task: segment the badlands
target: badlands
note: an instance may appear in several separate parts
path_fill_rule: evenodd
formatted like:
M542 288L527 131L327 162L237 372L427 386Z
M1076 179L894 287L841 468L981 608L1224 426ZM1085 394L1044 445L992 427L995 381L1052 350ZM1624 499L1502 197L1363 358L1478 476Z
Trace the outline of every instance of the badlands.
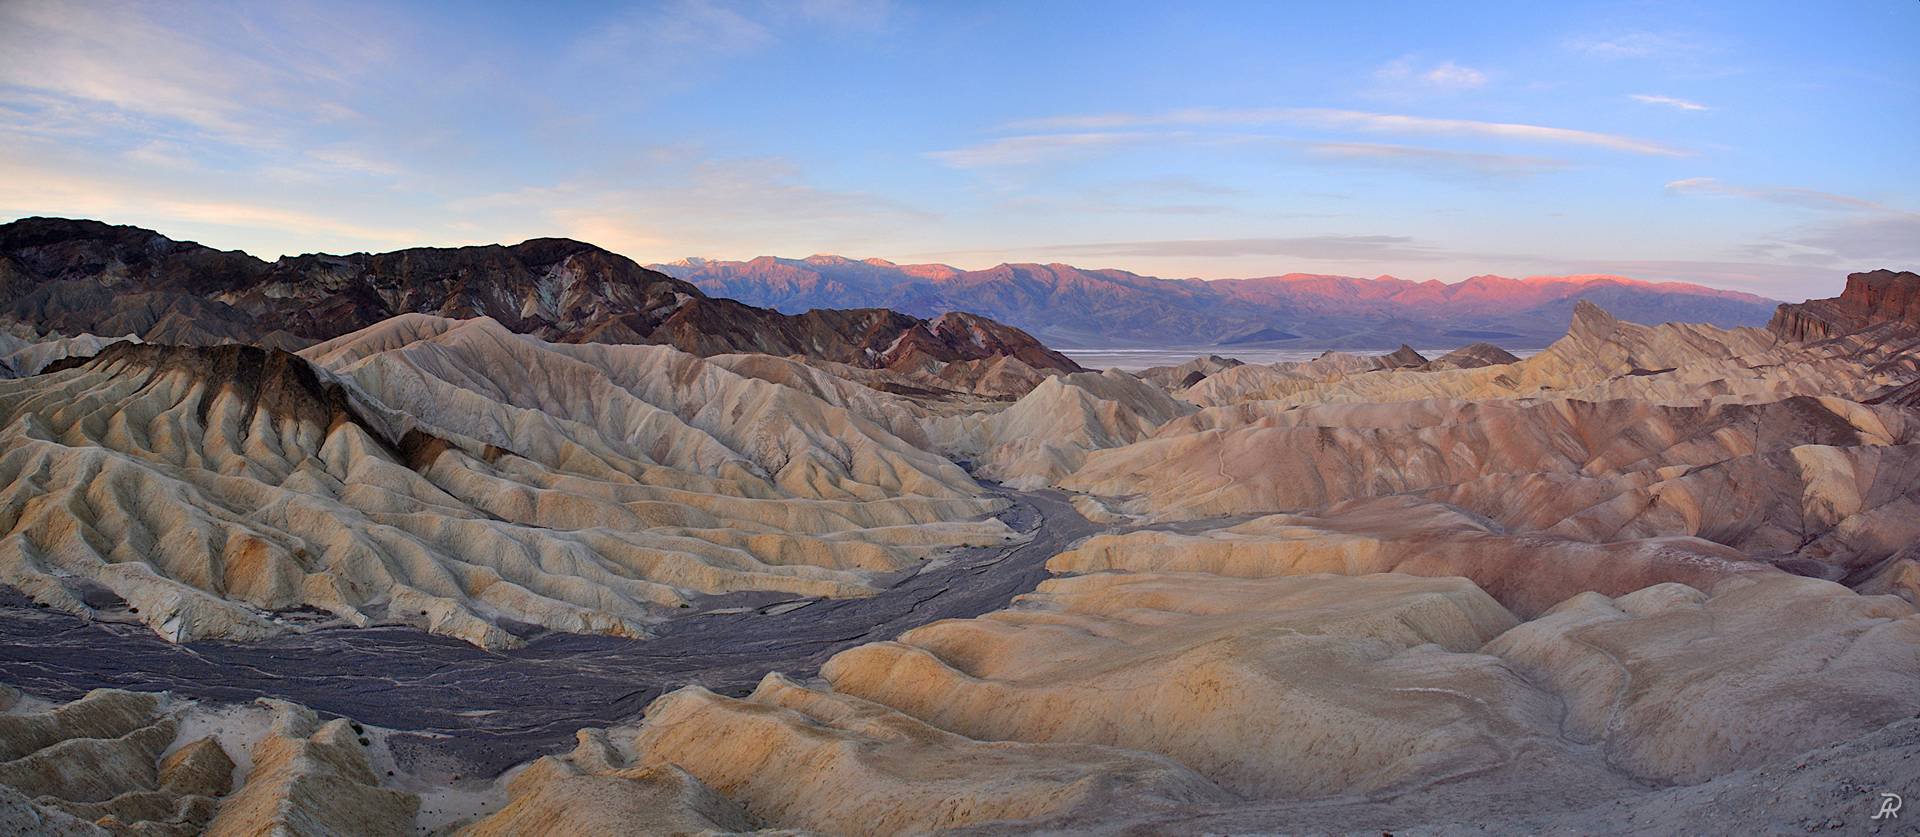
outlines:
M1901 821L1872 819L1887 793L1920 793L1920 274L1855 273L1840 298L1782 307L1768 329L1625 322L1582 302L1559 342L1523 361L1487 345L1429 359L1410 350L1264 366L1214 359L1143 373L1083 371L1018 330L965 314L922 320L882 311L790 316L719 300L577 241L257 263L124 228L40 219L0 236L8 340L0 413L0 831L28 834L1028 833L1475 833L1898 832Z

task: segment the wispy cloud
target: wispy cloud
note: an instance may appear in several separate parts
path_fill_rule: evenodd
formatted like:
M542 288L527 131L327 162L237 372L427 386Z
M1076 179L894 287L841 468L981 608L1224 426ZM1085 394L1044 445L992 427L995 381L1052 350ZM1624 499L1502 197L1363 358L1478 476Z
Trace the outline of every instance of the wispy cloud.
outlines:
M1425 117L1329 109L1304 109L1293 112L1293 118L1300 123L1332 128L1348 128L1369 132L1499 139L1595 147L1637 154L1661 156L1686 156L1688 152L1666 145L1616 134L1529 124Z
M749 51L769 43L774 36L767 26L728 5L708 0L678 0L641 7L606 20L573 46L575 60L649 69L664 69L678 58L672 54L681 50L698 50L704 53L726 55Z
M1803 188L1776 186L1746 186L1724 183L1712 177L1696 177L1668 182L1664 187L1669 193L1681 195L1735 197L1814 209L1880 211L1888 209L1884 205L1870 200L1839 194Z
M1055 131L1102 132L1084 134L1074 142L1088 143L1095 137L1111 138L1126 136L1138 140L1140 135L1116 133L1119 129L1253 127L1282 125L1330 130L1518 141L1591 147L1636 154L1656 156L1689 156L1686 150L1651 141L1604 132L1521 123L1442 118L1327 108L1271 108L1237 109L1197 108L1147 114L1121 113L1050 117L1011 122L1006 129L1032 132ZM1000 139L972 148L1042 146L1060 134L1032 134Z
M1920 213L1900 212L1884 212L1865 217L1812 226L1792 234L1788 240L1793 244L1830 253L1834 259L1857 263L1862 261L1873 262L1877 266L1909 266L1920 257Z
M310 241L317 238L361 245L402 246L421 244L423 233L418 229L343 220L336 214L239 199L224 199L174 188L78 174L51 174L0 157L0 213L64 214L129 220L158 225L187 223L297 234Z
M1174 142L1190 139L1192 135L1171 132L1117 131L1085 131L1072 133L1026 135L1006 137L956 149L928 152L925 156L955 168L977 168L1022 165L1086 154L1097 150L1144 144Z
M292 136L286 122L319 114L347 115L353 112L343 102L345 81L376 69L387 54L387 44L363 18L352 31L289 10L279 19L242 21L232 14L193 7L114 7L29 0L0 3L0 87L12 88L9 98L36 97L42 109L52 103L69 118L86 116L108 121L103 130L125 113L189 126L223 142L250 145L278 143ZM277 46L278 30L298 27L306 49L293 54Z
M1702 111L1711 110L1709 106L1693 101L1670 96L1650 94L1631 94L1630 99L1647 104L1658 105L1686 111Z
M557 185L514 190L454 202L448 209L459 216L480 219L481 226L544 230L587 240L643 260L660 260L695 253L744 253L785 248L870 249L870 237L937 221L934 213L875 194L816 186L793 162L780 158L713 158L691 149L641 150L631 163L592 177L575 178Z
M795 7L803 17L853 32L876 32L884 29L892 18L892 3L888 0L800 0Z
M1601 36L1590 35L1566 39L1564 46L1571 51L1593 57L1608 59L1665 58L1684 56L1698 52L1702 47L1695 40L1672 34L1640 31Z
M1304 150L1312 156L1372 164L1411 167L1423 170L1456 169L1490 175L1523 176L1565 168L1570 164L1566 161L1547 157L1469 152L1405 145L1345 142L1309 143Z
M1487 75L1481 70L1461 65L1449 60L1434 64L1423 65L1412 56L1406 56L1387 63L1375 71L1375 80L1390 85L1411 85L1427 91L1460 91L1478 88L1486 85Z
M1748 256L1799 265L1855 265L1863 261L1891 264L1920 260L1920 214L1864 198L1804 188L1776 186L1747 186L1724 183L1708 176L1669 182L1665 188L1672 194L1746 199L1816 210L1845 213L1838 218L1799 226L1746 246L1740 251Z

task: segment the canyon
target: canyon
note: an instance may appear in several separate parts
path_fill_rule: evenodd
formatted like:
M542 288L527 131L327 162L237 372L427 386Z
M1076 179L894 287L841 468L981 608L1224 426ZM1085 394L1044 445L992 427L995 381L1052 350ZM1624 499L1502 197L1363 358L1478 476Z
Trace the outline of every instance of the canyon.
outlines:
M1879 794L1920 780L1920 274L1855 273L1839 298L1791 304L1620 282L1423 284L1298 278L1287 285L1418 294L1545 300L1512 320L1521 336L1558 311L1557 335L1540 348L1472 336L1442 358L1402 349L1265 365L1210 357L1137 372L1083 369L998 310L770 310L574 241L263 261L96 222L28 218L0 230L0 771L0 829L41 834L1007 833L1502 832L1651 833L1865 827ZM961 274L858 262L858 281L908 295ZM1386 309L1327 302L1327 323Z

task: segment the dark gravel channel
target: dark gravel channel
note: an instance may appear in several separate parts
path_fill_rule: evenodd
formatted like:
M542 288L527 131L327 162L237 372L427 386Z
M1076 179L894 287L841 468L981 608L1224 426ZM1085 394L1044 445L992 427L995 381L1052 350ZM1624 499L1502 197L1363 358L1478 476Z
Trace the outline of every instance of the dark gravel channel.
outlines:
M259 697L285 698L327 713L405 732L388 739L397 756L406 762L475 778L489 777L536 755L569 749L576 729L634 719L657 695L693 683L727 695L744 696L770 670L808 678L832 655L851 646L894 637L909 629L941 619L973 617L1002 607L1046 578L1045 560L1097 530L1057 492L1003 492L1013 503L1000 519L1033 537L1011 548L968 548L904 577L874 597L838 600L746 595L703 601L702 611L745 609L738 612L699 612L663 624L649 641L566 634L540 635L522 649L493 653L456 640L401 627L327 628L251 643L200 642L174 646L140 626L93 622L35 607L15 591L0 593L0 681L48 698L67 700L99 687L160 691L216 702L247 702Z

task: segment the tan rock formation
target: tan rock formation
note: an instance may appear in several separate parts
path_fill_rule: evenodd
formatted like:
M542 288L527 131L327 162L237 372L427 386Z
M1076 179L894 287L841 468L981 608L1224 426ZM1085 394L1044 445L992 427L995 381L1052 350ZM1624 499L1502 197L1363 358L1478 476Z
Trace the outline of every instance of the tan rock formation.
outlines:
M38 374L50 364L72 357L90 357L115 342L141 343L138 336L104 337L87 334L71 337L57 337L24 343L16 348L0 346L0 375L7 377L22 377Z
M837 655L821 672L836 690L890 706L935 725L976 739L1101 744L1163 754L1242 795L1279 799L1408 789L1545 759L1558 764L1551 734L1555 702L1490 658L1472 652L1515 623L1512 615L1467 581L1388 575L1237 579L1181 574L1103 574L1051 580L1017 606L974 620L940 622L903 634L898 642L865 645Z
M318 607L353 625L399 621L496 649L521 641L498 626L502 617L555 630L637 636L692 595L758 589L831 596L867 595L872 580L954 546L1001 544L1013 533L986 515L999 507L958 468L846 408L661 346L556 346L506 332L489 321L456 322L415 315L310 349L319 371L292 355L244 347L201 349L117 346L99 357L32 378L0 382L0 579L63 611L141 620L172 640L261 637L286 629L270 612L302 606ZM124 612L97 613L62 579L78 577L103 585L127 603Z
M251 750L252 769L243 787L223 801L205 833L209 837L240 837L244 835L275 834L299 837L351 834L373 836L410 834L420 800L412 794L380 788L367 760L365 744L355 736L346 718L321 724L311 710L283 703L273 729Z
M581 730L579 747L566 757L542 757L516 774L508 785L509 801L501 810L457 832L462 837L513 837L530 834L578 834L677 835L751 830L752 822L742 809L687 772L669 764L631 768L598 730Z
M662 697L652 705L634 744L642 765L654 771L673 764L736 801L760 824L840 834L875 835L924 832L1011 821L1099 820L1117 805L1146 809L1228 798L1217 787L1164 758L1105 747L1064 744L991 743L971 740L855 697L812 689L770 673L750 697L732 700L692 686Z
M1567 701L1561 731L1575 741L1601 743L1611 763L1641 778L1690 784L1867 733L1920 712L1920 618L1912 604L1892 597L1857 595L1838 585L1811 579L1774 576L1727 580L1708 593L1680 584L1660 584L1611 600L1599 594L1583 594L1489 643L1485 651L1505 658Z
M1049 378L1006 409L993 414L934 421L936 444L953 456L974 461L978 473L1017 488L1044 487L1079 468L1089 451L1126 445L1144 439L1163 423L1191 411L1190 407L1169 397L1164 391L1123 372L1110 370L1099 373L1079 373Z
M1772 574L1780 571L1731 548L1695 538L1671 537L1595 543L1548 536L1508 534L1484 519L1438 503L1402 496L1341 503L1321 514L1271 515L1236 525L1189 534L1154 530L1096 536L1048 561L1048 568L1058 574L1196 572L1236 578L1259 578L1327 573L1358 575L1393 572L1432 577L1466 577L1520 617L1533 617L1577 594L1592 591L1618 596L1669 580L1705 588L1733 575Z
M1134 373L1137 377L1168 390L1184 389L1214 374L1243 365L1242 361L1217 355L1208 355L1192 359L1182 364L1147 368Z
M1468 369L1517 363L1521 359L1496 345L1480 342L1457 349L1431 361L1424 368L1428 371L1442 371L1454 369Z
M1273 400L1287 405L1339 401L1393 401L1535 397L1601 400L1626 398L1685 404L1710 399L1764 401L1799 394L1830 394L1861 400L1891 384L1903 383L1916 377L1911 359L1891 368L1881 365L1895 348L1874 340L1870 344L1838 342L1814 347L1788 343L1760 328L1726 329L1679 323L1649 326L1619 321L1594 304L1579 302L1567 335L1547 349L1518 363L1434 372L1411 368L1378 370L1369 364L1326 358L1303 364L1247 365L1215 375L1187 390L1183 397L1203 407Z
M180 732L182 706L161 695L101 689L72 702L37 711L0 714L0 824L19 834L107 833L153 837L198 835L214 815L216 799L230 791L234 764L213 739L198 739L162 757Z

